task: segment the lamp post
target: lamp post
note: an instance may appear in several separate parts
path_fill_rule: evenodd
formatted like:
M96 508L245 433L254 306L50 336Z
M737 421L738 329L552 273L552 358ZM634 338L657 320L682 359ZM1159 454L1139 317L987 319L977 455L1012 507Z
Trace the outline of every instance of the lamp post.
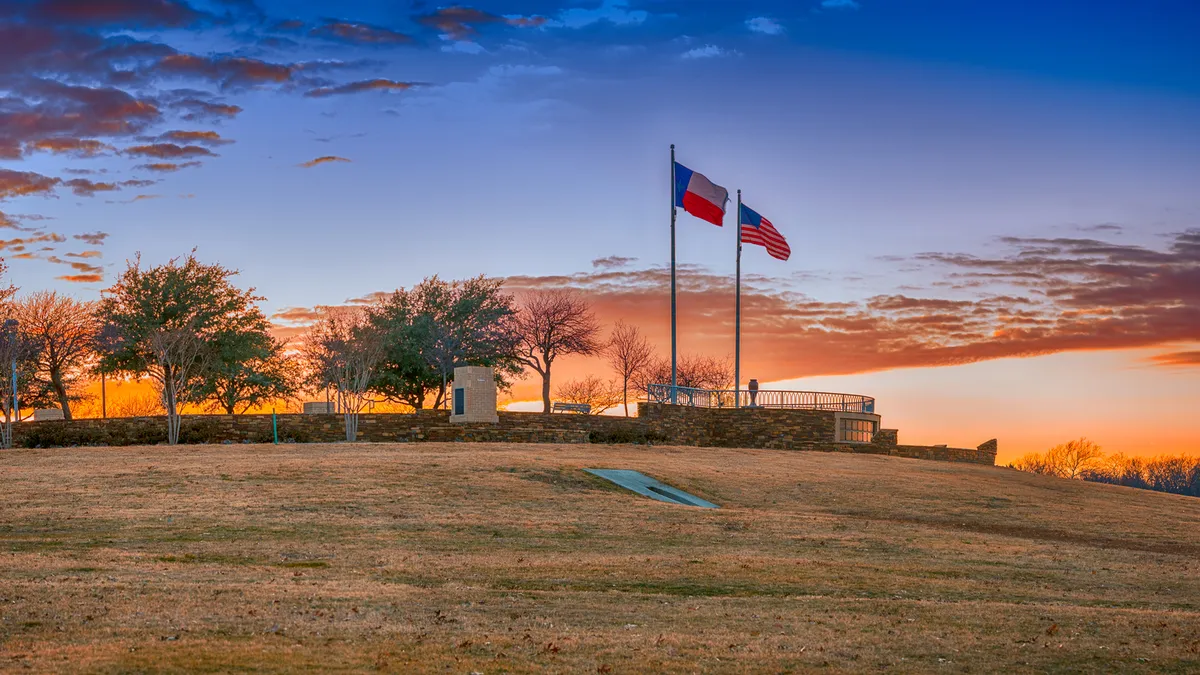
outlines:
M17 387L17 346L16 342L17 338L18 320L9 318L4 323L4 327L10 341L11 361L12 408L14 421L19 420L19 405Z

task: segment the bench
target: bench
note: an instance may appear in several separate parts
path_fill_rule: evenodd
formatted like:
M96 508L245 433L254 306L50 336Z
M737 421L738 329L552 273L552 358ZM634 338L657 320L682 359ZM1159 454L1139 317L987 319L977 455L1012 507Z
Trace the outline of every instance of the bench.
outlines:
M584 414L590 414L591 410L590 404L582 403L577 403L555 402L552 407L552 413L566 412Z

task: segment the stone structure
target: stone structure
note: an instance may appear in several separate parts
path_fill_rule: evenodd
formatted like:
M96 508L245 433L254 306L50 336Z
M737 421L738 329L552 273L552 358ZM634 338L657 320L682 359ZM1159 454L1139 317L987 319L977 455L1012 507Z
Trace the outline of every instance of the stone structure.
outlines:
M51 409L35 409L33 416L33 421L63 420L65 418L62 410L58 408L53 408Z
M336 414L336 404L331 401L314 401L303 403L303 414Z
M676 443L684 445L798 450L874 454L994 465L997 451L997 441L993 439L973 449L932 446L899 445L897 429L878 429L867 442L843 442L838 440L838 421L845 418L881 420L878 415L799 409L755 408L703 408L653 403L639 403L639 419Z
M452 390L452 407L450 422L458 424L479 423L497 424L499 421L497 409L497 388L493 369L489 367L466 366L455 368Z
M359 416L359 439L365 442L473 441L478 442L583 443L638 443L859 453L993 465L998 447L994 439L974 449L899 444L896 429L878 429L868 442L839 442L837 436L839 412L761 408L724 409L698 408L641 402L637 418L582 415L557 415L500 411L495 424L452 423L446 411L424 410L409 414L366 413ZM34 422L14 424L14 446L19 447L156 444L166 442L166 426L163 417L143 417ZM272 443L271 415L187 415L181 422L182 443ZM343 419L340 415L278 415L278 426L280 442L338 442L344 440Z

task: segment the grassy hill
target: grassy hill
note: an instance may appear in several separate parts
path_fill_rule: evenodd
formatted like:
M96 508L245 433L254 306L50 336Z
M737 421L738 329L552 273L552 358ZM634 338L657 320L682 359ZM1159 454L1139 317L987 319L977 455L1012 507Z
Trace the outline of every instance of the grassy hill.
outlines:
M1034 672L1197 672L1200 664L1200 499L1023 474L1006 469L859 455L662 447L423 444L375 445L209 446L19 450L0 453L0 671L259 670L513 672L785 671ZM719 504L720 510L694 509L641 498L579 471L583 467L636 469Z

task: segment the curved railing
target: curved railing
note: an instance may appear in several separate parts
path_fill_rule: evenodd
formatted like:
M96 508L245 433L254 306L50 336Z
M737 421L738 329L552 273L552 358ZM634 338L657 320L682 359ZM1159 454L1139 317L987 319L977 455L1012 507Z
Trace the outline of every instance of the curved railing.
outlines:
M744 390L712 390L687 387L675 387L672 397L672 386L663 384L650 384L647 393L650 402L710 408L754 407L780 409L799 409L844 412L874 413L875 399L864 395L823 392L773 390L759 390L755 392Z

